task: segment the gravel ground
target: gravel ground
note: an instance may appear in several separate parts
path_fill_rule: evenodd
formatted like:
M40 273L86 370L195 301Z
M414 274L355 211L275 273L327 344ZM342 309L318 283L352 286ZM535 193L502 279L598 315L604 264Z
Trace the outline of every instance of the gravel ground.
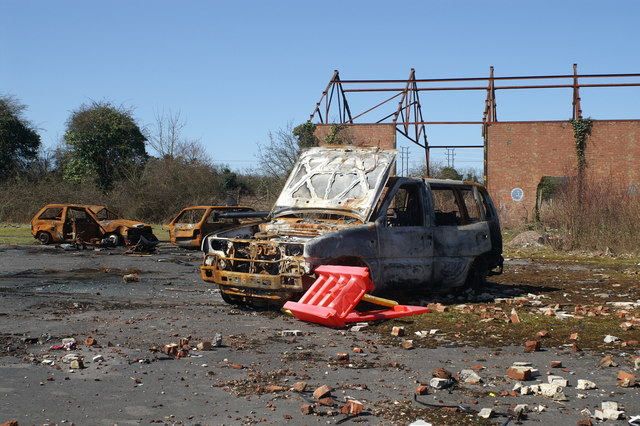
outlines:
M392 337L389 333L390 325L411 329L413 318L398 319L360 329L334 329L299 321L280 312L245 310L224 303L216 289L198 277L199 253L163 246L153 255L126 255L122 249L70 251L54 246L10 246L0 246L0 421L16 420L21 425L34 424L119 425L144 423L201 425L280 424L410 424L418 420L435 424L535 424L574 425L588 418L595 424L601 421L591 416L608 401L619 404L620 418L606 424L627 424L632 416L640 416L640 388L619 386L616 379L620 370L633 374L639 347L618 345L609 353L618 367L597 367L605 353L587 350L574 352L571 345L558 345L526 354L521 345L487 347L456 343L454 339L443 339L441 345L420 345L421 336ZM549 372L569 381L554 396L524 395L513 386L548 383ZM507 376L507 369L515 362L529 362L535 376L522 383ZM165 354L165 346L182 340L191 347L182 357ZM429 385L435 375L446 376L449 371L453 377L442 390ZM523 260L508 262L500 286L508 285L510 267L522 269ZM577 379L591 380L598 389L577 390ZM481 379L466 383L461 371L474 369ZM362 413L345 413L351 400L362 402ZM69 353L78 355L85 368L71 368ZM216 342L217 337L221 344L208 350L198 350L197 343ZM330 390L328 397L320 398L314 392L325 384ZM484 408L493 409L493 417L485 420L477 414ZM418 344L407 350L400 343L409 338ZM62 349L64 338L75 338L76 344ZM123 276L136 274L139 281L124 281ZM517 404L528 406L518 417ZM561 361L562 367L552 368L552 361ZM421 385L427 394L414 395ZM425 304L446 299L422 300ZM472 299L465 302L472 306L479 303Z

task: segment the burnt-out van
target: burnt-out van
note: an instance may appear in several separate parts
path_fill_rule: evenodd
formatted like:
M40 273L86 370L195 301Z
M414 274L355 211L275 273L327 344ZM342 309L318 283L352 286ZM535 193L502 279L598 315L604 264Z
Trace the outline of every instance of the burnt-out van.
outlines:
M204 256L201 275L204 280L218 284L224 299L229 302L280 304L300 297L315 280L314 269L320 265L364 266L368 268L370 277L375 287L374 294L391 295L398 292L447 289L481 284L489 274L503 272L502 241L498 216L489 194L483 186L473 182L401 177L389 177L398 151L348 147L334 148L318 147L303 151L266 221L206 236L203 243Z

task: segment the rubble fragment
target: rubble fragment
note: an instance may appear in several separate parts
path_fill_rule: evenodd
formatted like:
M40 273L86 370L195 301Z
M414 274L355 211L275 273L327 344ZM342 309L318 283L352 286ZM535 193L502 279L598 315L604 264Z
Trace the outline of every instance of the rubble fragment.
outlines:
M535 352L540 351L541 347L540 341L528 341L526 342L525 343L525 347L524 351L527 352Z
M331 390L327 385L323 385L319 387L313 392L313 397L316 399L320 399L330 395L331 394Z
M576 389L581 390L586 390L597 389L597 385L593 382L588 380L582 379L578 379L576 387Z
M479 411L478 416L487 419L493 417L494 413L493 409L489 408L483 408Z
M631 387L635 386L636 382L636 376L633 374L625 372L624 370L620 370L618 373L617 378L617 382L618 386L623 387Z
M344 414L353 415L358 415L362 413L364 408L364 404L359 401L350 399L346 403L341 409L340 412Z

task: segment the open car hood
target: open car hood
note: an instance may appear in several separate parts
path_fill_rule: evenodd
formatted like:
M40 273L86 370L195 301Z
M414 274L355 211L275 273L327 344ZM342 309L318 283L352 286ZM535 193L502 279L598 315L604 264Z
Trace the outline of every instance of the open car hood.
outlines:
M315 147L303 151L295 165L272 211L273 217L301 210L329 210L328 213L338 213L343 212L353 214L363 221L367 220L388 178L397 154L397 150L382 150L375 148L351 147L330 148L326 147Z

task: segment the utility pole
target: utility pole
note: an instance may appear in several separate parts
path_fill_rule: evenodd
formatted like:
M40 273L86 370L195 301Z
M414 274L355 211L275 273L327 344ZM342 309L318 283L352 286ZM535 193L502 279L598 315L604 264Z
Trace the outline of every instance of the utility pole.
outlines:
M450 168L455 168L455 148L446 148L447 166Z
M407 176L409 171L409 148L407 147L400 147L400 171L399 175L402 176Z

